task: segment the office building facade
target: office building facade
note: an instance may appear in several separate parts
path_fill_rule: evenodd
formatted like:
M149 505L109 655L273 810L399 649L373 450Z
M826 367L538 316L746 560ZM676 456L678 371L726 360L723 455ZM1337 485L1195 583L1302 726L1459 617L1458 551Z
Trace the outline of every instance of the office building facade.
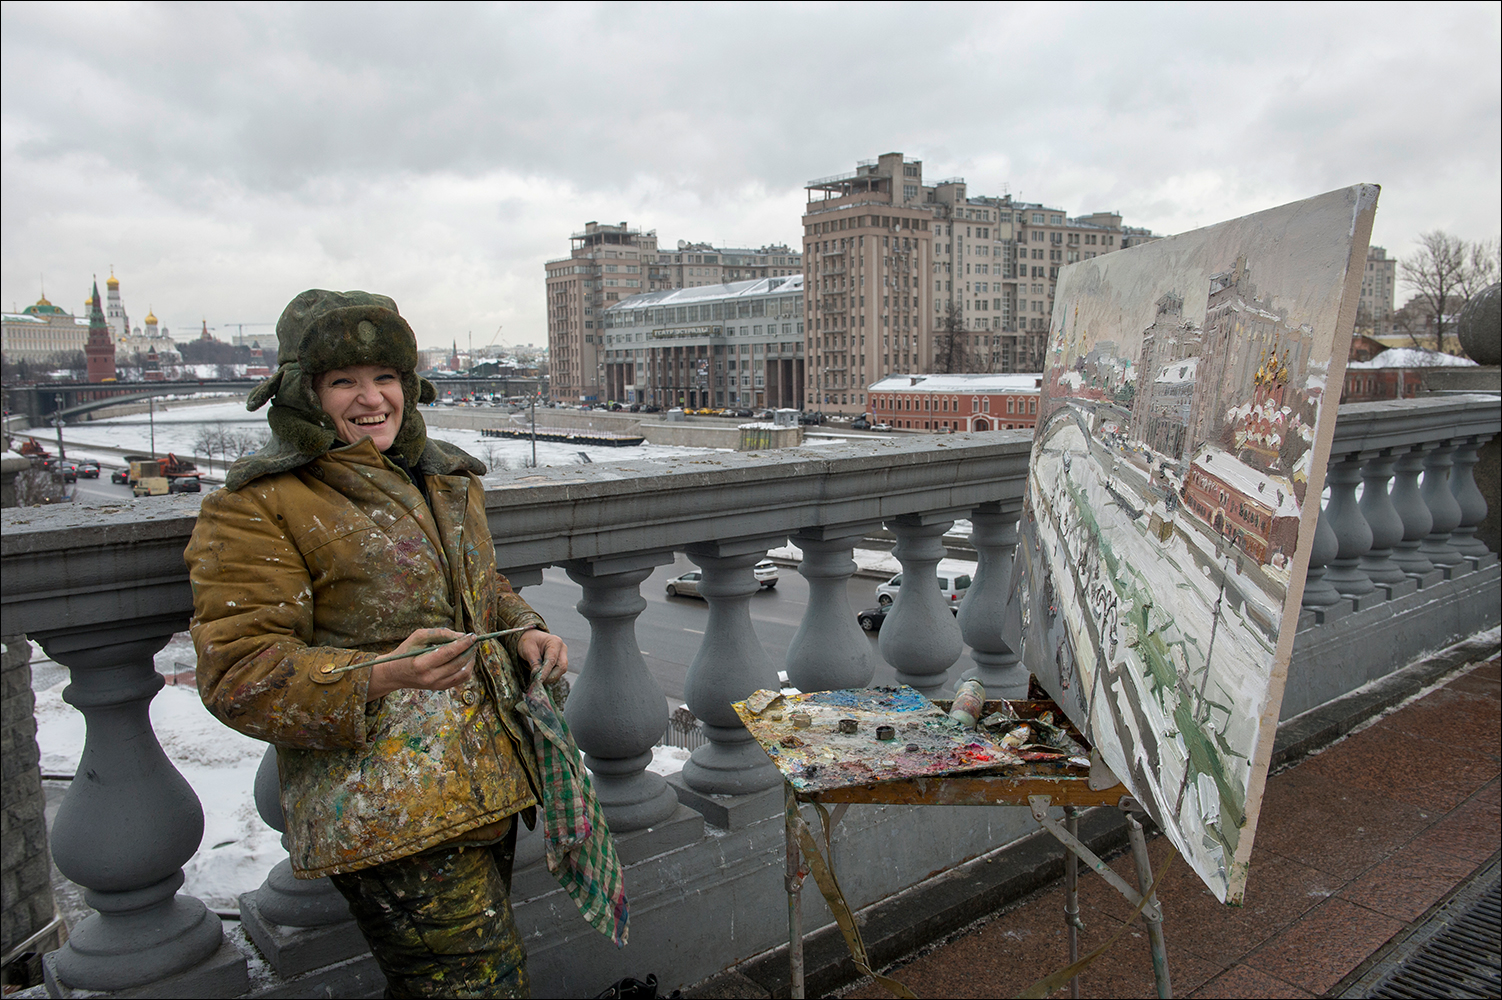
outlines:
M623 299L604 310L602 337L603 385L608 400L670 407L723 408L804 407L804 282L801 274L757 280L659 291Z
M708 287L759 279L784 278L801 273L801 254L785 245L771 245L758 248L717 248L709 244L679 241L675 250L659 249L657 232L636 230L624 222L614 225L587 222L583 231L571 235L571 256L547 262L547 308L551 395L564 402L602 402L613 397L608 389L605 370L604 333L605 311L624 299L651 292Z

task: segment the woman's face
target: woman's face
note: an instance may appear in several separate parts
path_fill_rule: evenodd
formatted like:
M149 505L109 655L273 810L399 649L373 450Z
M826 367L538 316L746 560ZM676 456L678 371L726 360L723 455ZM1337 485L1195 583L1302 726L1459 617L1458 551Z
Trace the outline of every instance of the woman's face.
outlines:
M373 365L359 365L331 370L320 375L316 381L316 391L322 408L333 420L338 437L349 444L369 436L377 448L383 452L391 447L401 426L404 404L399 372L392 367Z

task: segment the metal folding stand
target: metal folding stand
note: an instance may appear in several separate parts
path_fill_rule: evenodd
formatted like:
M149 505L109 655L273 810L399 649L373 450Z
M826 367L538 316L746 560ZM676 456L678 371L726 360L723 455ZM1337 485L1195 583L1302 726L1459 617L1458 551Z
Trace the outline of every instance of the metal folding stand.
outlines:
M876 974L871 968L852 913L844 901L833 875L831 842L835 828L851 804L958 805L999 805L1027 807L1037 823L1065 847L1065 918L1071 966L1079 960L1079 931L1083 929L1078 900L1077 864L1081 859L1138 909L1146 921L1158 997L1172 997L1160 906L1157 900L1141 821L1141 807L1092 754L1092 774L1108 776L1092 782L1090 775L1069 773L1045 766L1025 766L1000 774L960 773L932 778L899 780L810 792L785 784L786 868L785 885L788 897L791 997L805 997L801 889L810 865L852 951L857 967L900 995L907 995L898 984ZM1146 899L1078 839L1078 810L1098 806L1118 807L1124 813L1139 886L1149 891ZM803 803L814 803L823 820L827 863L798 807ZM1071 997L1079 997L1078 974L1070 979ZM1064 809L1063 823L1048 813L1056 805ZM1011 703L1016 707L1028 706L1036 716L1038 703ZM817 857L809 857L804 845L812 848Z

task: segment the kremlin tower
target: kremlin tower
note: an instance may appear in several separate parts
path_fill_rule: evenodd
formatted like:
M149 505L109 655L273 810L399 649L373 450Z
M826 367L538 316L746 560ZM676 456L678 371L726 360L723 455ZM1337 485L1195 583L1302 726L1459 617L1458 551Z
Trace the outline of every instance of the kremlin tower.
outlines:
M84 350L87 364L88 381L94 383L116 380L115 347L110 335L110 326L105 317L96 281L90 303L90 314L89 331ZM111 276L111 295L118 299L118 282Z
M116 343L131 333L128 317L124 309L120 291L120 283L113 273L113 266L107 282L107 298L104 315L108 325L113 334L112 338ZM97 299L97 281L94 293Z

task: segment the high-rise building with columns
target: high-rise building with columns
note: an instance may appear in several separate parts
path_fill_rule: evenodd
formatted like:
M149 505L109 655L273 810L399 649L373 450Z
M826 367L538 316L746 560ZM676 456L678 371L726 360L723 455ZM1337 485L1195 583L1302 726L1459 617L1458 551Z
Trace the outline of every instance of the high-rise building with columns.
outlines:
M925 185L922 162L893 152L858 164L854 172L809 181L804 226L807 398L811 407L852 414L870 411L867 386L892 374L951 372L1040 372L1056 282L1061 266L1153 238L1149 231L1124 227L1116 212L1069 218L1063 210L1001 196L972 196L963 177Z

